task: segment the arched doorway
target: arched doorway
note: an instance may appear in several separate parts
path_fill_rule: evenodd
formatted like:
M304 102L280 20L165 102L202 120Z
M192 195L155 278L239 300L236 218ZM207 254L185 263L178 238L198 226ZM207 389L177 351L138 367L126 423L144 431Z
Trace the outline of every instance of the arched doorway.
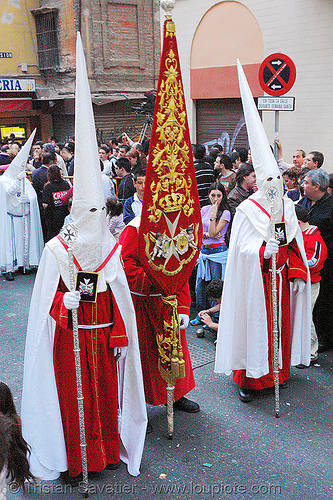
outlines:
M191 97L196 103L196 116L197 142L203 143L207 146L216 142L222 144L226 153L230 152L234 146L247 146L247 139L238 85L236 64L237 58L241 61L253 94L256 97L262 94L258 79L258 70L264 55L262 34L258 22L249 9L239 2L225 1L217 4L207 11L199 23L194 36L191 49Z

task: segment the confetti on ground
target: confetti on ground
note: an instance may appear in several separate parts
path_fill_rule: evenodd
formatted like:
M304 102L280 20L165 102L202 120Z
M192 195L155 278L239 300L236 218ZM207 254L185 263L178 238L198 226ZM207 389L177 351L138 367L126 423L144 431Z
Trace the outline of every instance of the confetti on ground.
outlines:
M167 474L160 474L159 478L161 479L165 479L167 476Z
M212 464L207 463L203 463L203 466L208 467L212 467Z

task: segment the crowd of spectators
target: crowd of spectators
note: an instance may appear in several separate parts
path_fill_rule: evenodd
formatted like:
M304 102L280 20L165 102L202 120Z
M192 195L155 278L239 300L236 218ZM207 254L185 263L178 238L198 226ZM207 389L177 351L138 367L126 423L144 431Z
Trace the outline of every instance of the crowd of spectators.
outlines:
M198 315L193 322L200 323L200 309L206 310L205 288L212 278L223 280L224 263L217 262L220 253L226 258L233 218L238 205L256 191L256 179L250 149L239 146L227 155L220 144L216 143L208 149L202 144L193 145L194 164L200 205L205 226L203 246L199 260L201 270L196 284ZM324 154L314 149L307 154L303 149L296 149L290 164L283 160L281 142L276 139L278 165L284 180L285 195L304 208L311 226L317 226L327 247L327 259L321 272L322 284L313 312L319 342L318 352L333 348L333 311L331 305L333 289L333 174L328 175L323 168ZM149 142L142 144L132 141L124 132L119 138L113 138L107 143L99 144L98 154L100 159L109 229L117 240L123 228L135 217L141 215ZM32 172L31 179L37 195L45 242L57 234L69 212L67 205L72 195L72 181L75 164L75 145L73 137L65 143L60 143L53 137L46 143L36 140L32 148L27 170ZM5 170L22 146L12 136L6 143L1 145L0 158L0 168ZM223 211L217 210L216 218L211 216L216 204L211 195L221 191Z

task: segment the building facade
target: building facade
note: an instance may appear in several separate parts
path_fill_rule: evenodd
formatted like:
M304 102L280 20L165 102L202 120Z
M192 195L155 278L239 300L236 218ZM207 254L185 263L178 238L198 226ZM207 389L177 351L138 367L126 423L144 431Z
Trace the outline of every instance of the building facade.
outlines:
M52 134L60 141L64 141L74 134L75 45L76 31L80 29L85 51L98 137L103 142L125 131L131 136L138 135L145 120L145 114L136 114L131 107L137 107L144 98L144 93L155 89L158 77L160 45L158 0L102 0L98 2L87 0L24 0L0 1L1 40L0 45L0 116L1 138L5 138L15 127L16 137L26 137L37 126L36 138L46 141Z
M208 0L176 0L172 16L175 21L192 142L202 142L208 145L219 140L227 152L235 145L247 145L247 140L238 87L236 67L237 58L241 61L255 98L265 95L259 84L258 71L261 63L266 56L275 53L284 53L294 61L297 73L295 84L286 95L295 97L295 111L280 111L279 116L279 136L283 146L283 155L286 161L291 162L293 151L300 148L306 151L319 150L325 154L324 170L333 171L333 143L331 139L333 130L333 69L329 62L333 59L333 1L315 0L279 0L275 3L264 0L225 1L219 2ZM263 111L262 115L265 128L270 142L274 142L274 111Z

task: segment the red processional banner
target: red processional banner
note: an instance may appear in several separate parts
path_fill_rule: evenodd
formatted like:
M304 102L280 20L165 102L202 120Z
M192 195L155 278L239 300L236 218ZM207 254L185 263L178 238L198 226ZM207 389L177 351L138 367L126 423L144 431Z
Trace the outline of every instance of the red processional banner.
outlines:
M190 275L197 260L202 240L202 222L190 139L174 24L170 18L164 22L164 38L151 138L139 235L140 242L139 247L140 261L151 280L159 284L165 295L163 302L167 305L164 324L165 335L163 339L157 339L160 356L160 372L166 380L171 376L171 358L177 359L177 343L180 362L182 357L179 333L179 325L177 314L177 294L184 286ZM175 378L184 376L175 369L171 378Z

